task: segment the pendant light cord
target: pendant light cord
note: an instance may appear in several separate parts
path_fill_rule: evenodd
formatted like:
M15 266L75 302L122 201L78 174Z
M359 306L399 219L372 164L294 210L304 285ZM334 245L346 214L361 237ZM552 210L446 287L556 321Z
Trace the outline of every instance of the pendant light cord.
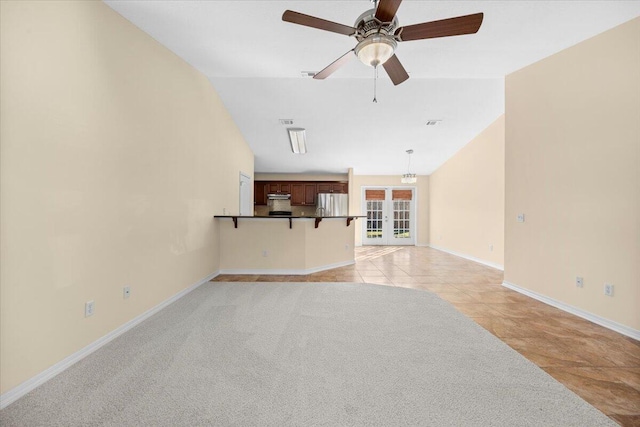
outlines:
M377 103L377 87L378 69L376 65L374 68L374 94L373 103Z
M407 174L405 175L409 175L411 174L410 170L411 156L413 153L413 149L408 149L410 150L406 150L406 151L408 155L408 161Z

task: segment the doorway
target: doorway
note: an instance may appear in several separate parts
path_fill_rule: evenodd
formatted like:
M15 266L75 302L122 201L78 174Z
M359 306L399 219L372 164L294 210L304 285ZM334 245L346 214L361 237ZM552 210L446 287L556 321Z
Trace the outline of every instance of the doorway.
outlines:
M253 216L253 201L251 181L251 177L248 176L240 172L240 204L239 215L244 216Z
M365 187L363 193L363 199L362 204L366 221L363 221L363 232L362 241L364 245L415 245L415 187Z

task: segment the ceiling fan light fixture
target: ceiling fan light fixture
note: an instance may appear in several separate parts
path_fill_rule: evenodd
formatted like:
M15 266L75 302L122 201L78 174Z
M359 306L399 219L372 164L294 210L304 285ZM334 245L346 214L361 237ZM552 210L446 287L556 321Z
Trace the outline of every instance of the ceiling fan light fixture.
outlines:
M361 62L369 66L376 67L385 63L388 59L392 57L397 46L397 42L392 37L382 34L375 34L367 37L358 44L355 49L355 52Z
M289 136L292 152L296 154L304 154L307 152L306 141L306 130L303 128L289 128L287 129Z

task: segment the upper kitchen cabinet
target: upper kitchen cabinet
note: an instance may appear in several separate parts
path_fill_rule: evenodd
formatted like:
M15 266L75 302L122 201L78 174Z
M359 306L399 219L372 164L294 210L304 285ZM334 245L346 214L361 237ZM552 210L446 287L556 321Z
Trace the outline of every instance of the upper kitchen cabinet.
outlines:
M268 194L291 194L291 183L269 182L267 184L268 192Z
M270 194L291 194L291 183L289 182L258 181L254 181L254 205L266 205L268 200L267 195Z
M291 202L292 206L307 206L316 204L316 183L291 183Z
M254 188L254 205L267 205L267 194L291 194L291 205L296 206L312 206L316 204L316 198L318 193L348 193L348 184L345 182L339 182L291 181L255 181Z
M325 182L321 183L317 183L317 193L348 193L348 184L341 182Z
M268 184L264 182L256 181L254 183L254 205L267 205Z

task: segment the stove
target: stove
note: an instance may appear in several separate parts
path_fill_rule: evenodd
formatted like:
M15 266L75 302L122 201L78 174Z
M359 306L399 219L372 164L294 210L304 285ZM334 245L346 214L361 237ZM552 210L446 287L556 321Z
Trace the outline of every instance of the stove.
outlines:
M292 216L292 212L290 211L270 211L269 214L269 216Z

